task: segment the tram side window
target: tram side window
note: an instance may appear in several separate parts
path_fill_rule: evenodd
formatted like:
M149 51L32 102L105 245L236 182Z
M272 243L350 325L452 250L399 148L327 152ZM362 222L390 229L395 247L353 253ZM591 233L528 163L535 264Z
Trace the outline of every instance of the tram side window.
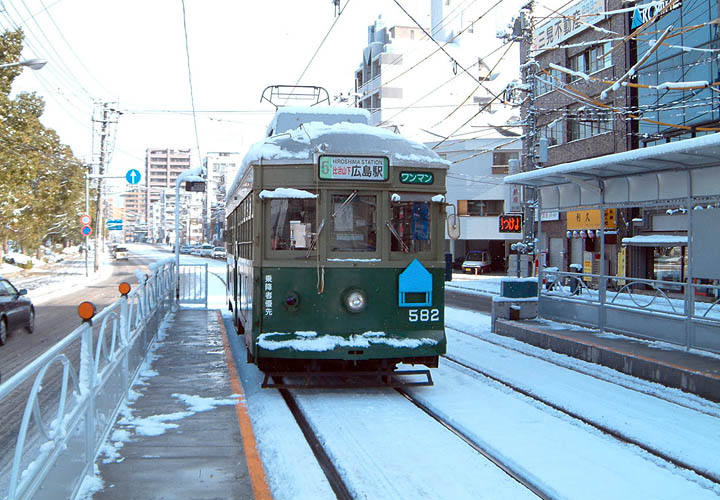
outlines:
M408 252L413 253L431 251L430 226L430 202L392 202L392 225L395 230L396 235L391 238L391 251L396 252Z
M333 195L331 209L333 213L330 238L330 250L338 252L375 252L377 238L376 195L354 195Z
M271 230L271 249L276 250L285 250L306 249L310 247L315 228L316 218L316 199L270 199Z

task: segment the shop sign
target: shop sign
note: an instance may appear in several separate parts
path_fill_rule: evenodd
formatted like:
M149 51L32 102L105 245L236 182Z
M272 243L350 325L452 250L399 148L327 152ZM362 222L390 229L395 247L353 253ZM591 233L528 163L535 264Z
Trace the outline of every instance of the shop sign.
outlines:
M571 211L567 212L567 229L570 230L597 229L601 228L600 210L582 210L580 211ZM605 209L604 224L604 229L616 229L616 209Z
M541 221L545 222L546 221L556 221L560 220L559 215L559 211L544 211L540 212L540 217Z
M682 0L661 0L657 1L653 1L642 5L637 6L633 14L631 29L634 29L650 21L653 17L658 16L658 20L665 14L670 11L679 8L682 4ZM666 8L672 3L674 3L670 9Z
M554 46L579 33L589 27L604 19L605 4L604 0L581 0L559 13L559 16L555 16L548 22L543 24L533 32L533 40L531 49L538 52Z

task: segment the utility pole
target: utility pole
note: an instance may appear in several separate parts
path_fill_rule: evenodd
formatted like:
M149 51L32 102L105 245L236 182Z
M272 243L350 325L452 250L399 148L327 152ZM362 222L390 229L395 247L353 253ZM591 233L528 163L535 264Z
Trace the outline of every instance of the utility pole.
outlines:
M117 123L117 117L118 111L112 108L110 103L102 103L101 108L101 116L98 118L93 118L93 123L100 123L98 174L98 181L96 199L95 230L94 270L96 273L99 269L100 254L103 243L103 187L103 178L111 151L110 146L110 126Z
M534 24L533 19L535 0L531 0L522 8L520 21L521 29L521 59L522 81L524 88L528 91L525 117L523 121L524 134L523 149L523 156L521 160L521 171L534 171L537 167L539 135L537 124L536 89L536 74L538 70L538 65L532 52ZM537 251L535 240L535 214L537 206L537 193L525 185L523 189L523 218L524 224L523 231L524 243L516 246L518 263L517 270L518 278L520 275L520 269L521 253L532 255Z

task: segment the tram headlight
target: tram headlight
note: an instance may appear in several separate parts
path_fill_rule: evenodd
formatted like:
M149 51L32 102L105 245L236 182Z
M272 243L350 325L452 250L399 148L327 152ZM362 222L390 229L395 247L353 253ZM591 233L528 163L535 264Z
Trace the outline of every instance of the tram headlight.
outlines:
M363 311L366 307L367 303L367 299L365 293L359 290L353 290L345 295L345 306L348 311L352 313L358 313Z
M286 309L291 310L295 310L299 308L300 300L299 294L294 291L290 291L285 296L285 305Z

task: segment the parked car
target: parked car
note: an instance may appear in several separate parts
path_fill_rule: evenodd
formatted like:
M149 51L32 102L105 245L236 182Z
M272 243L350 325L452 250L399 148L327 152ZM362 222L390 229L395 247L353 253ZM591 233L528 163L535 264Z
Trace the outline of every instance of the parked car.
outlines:
M122 246L118 246L114 249L113 254L115 260L127 260L128 258L128 253L129 253L127 248Z
M462 270L466 273L473 273L478 274L490 271L491 263L490 255L488 251L469 251L462 264Z
M199 246L199 251L198 255L202 257L212 257L214 249L213 245L209 244L203 244Z
M28 290L15 288L7 279L0 279L0 345L3 345L6 341L8 334L20 328L24 328L28 333L32 333L34 330L35 311L31 300L26 295Z
M226 257L226 251L224 247L214 247L212 255L213 258L218 259L225 259Z
M179 251L179 253L184 254L189 254L191 253L192 247L188 245L181 245Z

